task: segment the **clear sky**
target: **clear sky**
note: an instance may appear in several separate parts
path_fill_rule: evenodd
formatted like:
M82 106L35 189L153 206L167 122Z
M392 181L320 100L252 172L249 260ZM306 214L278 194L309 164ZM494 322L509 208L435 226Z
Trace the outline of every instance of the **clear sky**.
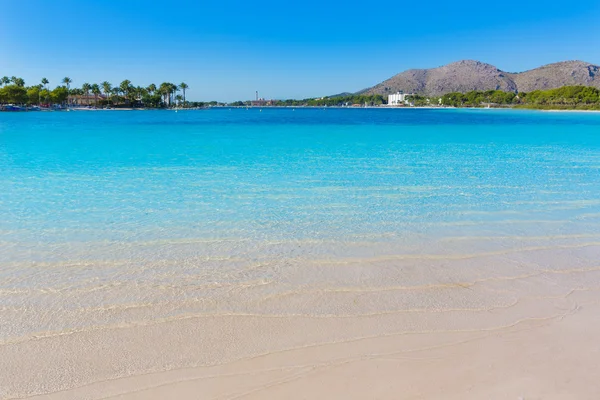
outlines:
M600 1L525 0L514 2L472 1L358 1L316 0L174 1L106 0L100 1L72 0L50 1L44 0L2 1L0 9L0 76L20 76L31 85L46 76L54 85L68 75L76 86L107 80L115 84L128 78L136 85L185 82L190 86L187 99L228 101L253 98L256 89L264 98L305 98L358 90L375 84L408 68L430 68L463 59L477 59L511 72L526 70L551 62L574 59L600 64Z

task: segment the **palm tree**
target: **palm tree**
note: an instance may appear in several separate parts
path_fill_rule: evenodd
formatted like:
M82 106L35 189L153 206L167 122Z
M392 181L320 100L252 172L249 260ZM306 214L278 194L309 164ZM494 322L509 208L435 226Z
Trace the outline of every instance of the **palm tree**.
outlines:
M171 84L172 101L175 103L175 98L177 93L179 89L177 85L173 84Z
M10 79L11 82L15 85L20 87L24 87L25 85L25 81L21 78L17 78L19 77L12 76Z
M110 101L110 97L112 90L112 85L107 81L105 81L101 83L102 89L105 95L106 97L107 95L107 102Z
M94 95L95 99L95 106L97 109L98 103L98 96L101 92L100 87L98 84L94 84L91 86L91 90Z
M180 95L176 95L175 98L178 104L180 105L182 100L183 100L183 97Z
M114 87L112 90L113 95L117 97L117 103L119 100L119 95L121 92L120 88L118 87Z
M88 83L84 83L82 86L82 89L83 91L86 96L86 105L90 106L89 105L89 94L91 87L92 86Z
M67 102L69 105L70 101L70 85L72 82L72 81L69 77L65 77L64 79L63 77L62 83L66 85L67 89L67 95L68 93Z
M150 84L146 89L150 94L154 94L154 91L155 93L157 89L155 84Z
M147 96L149 92L148 89L140 86L137 86L136 89L136 101L143 103L143 99Z
M45 78L42 78L41 83L44 87L46 91L46 96L45 100L47 104L48 95L49 91L48 86L49 82L47 78L43 77Z
M183 107L185 107L186 103L186 89L190 88L189 87L186 83L182 82L179 86L180 88L183 92Z
M126 100L130 100L130 93L132 88L131 85L131 81L127 80L123 80L125 81L122 81L119 87L119 88L124 95L124 96Z
M170 106L170 98L171 90L170 83L164 82L159 86L158 92L162 95L164 103L168 106Z

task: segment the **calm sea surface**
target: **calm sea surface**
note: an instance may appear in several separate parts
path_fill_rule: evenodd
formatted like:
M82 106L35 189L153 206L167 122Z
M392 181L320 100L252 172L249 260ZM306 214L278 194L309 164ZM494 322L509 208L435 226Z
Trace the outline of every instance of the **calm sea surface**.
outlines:
M490 289L469 297L451 292L436 297L416 290L402 296L391 288L441 285L517 275L526 271L596 267L600 253L600 114L481 110L267 109L217 109L192 111L0 113L0 321L0 343L28 340L32 337L201 314L357 315L406 309L483 308L508 304L536 285L506 293ZM552 287L576 288L593 278L571 276L566 283L553 276Z

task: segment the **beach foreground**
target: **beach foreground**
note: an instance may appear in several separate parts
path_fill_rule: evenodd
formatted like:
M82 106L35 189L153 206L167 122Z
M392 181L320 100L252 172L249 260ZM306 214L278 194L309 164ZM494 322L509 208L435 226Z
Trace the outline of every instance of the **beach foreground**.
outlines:
M200 318L162 324L151 328L132 328L111 332L91 332L71 337L47 339L38 343L1 349L3 360L10 360L11 371L3 371L3 376L11 376L10 382L3 382L3 387L29 389L32 382L42 382L54 391L78 381L84 386L47 395L30 397L34 399L155 399L174 398L273 399L337 398L360 399L424 398L465 399L593 399L600 389L597 375L600 347L597 338L600 333L600 310L597 290L579 290L567 296L526 305L524 310L497 311L484 318L501 324L512 319L520 321L502 326L422 333L382 332L372 326L390 323L390 318L381 317L319 320L308 318L216 317ZM166 363L171 359L179 361L182 354L190 358L227 357L227 352L239 354L260 350L263 354L214 366L187 368L114 379L113 372L145 364ZM59 345L61 350L39 363L41 351L50 351ZM531 313L531 318L520 318L519 312Z
M182 113L37 113L5 116L1 126L0 177L0 323L0 399L162 399L166 398L251 399L347 398L352 399L593 399L599 391L600 329L600 148L598 115L468 110L222 110Z

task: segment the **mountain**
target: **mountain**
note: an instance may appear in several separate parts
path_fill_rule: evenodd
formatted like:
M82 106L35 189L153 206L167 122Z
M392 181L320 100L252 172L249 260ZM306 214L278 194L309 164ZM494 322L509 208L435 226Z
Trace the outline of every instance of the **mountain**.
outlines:
M380 94L385 95L401 91L430 96L437 96L451 92L465 92L473 90L499 90L515 92L527 92L539 89L547 89L570 85L585 85L600 88L600 67L580 61L569 61L550 64L531 70L519 73L511 73L505 72L492 65L472 60L464 60L436 68L428 69L413 69L402 72L383 82L370 88L357 92L361 94Z

